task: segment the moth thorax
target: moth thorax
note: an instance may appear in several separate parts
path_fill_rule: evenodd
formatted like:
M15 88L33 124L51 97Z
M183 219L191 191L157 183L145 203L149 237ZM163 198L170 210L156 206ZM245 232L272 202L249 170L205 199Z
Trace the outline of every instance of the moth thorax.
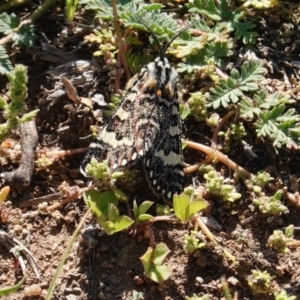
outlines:
M163 87L167 84L171 84L172 85L176 84L178 75L174 68L172 68L167 58L163 58L159 57L152 62L147 65L148 75L148 83L152 82L152 86L154 81L155 81L158 88L162 88Z

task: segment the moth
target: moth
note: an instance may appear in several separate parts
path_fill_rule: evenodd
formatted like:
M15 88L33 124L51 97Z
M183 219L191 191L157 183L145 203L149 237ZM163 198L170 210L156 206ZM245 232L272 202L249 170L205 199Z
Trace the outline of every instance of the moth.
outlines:
M153 193L167 201L172 199L174 194L179 194L183 191L184 183L183 160L181 140L181 120L179 110L179 99L177 87L178 75L165 56L167 50L170 45L186 28L185 28L172 38L170 42L162 49L157 38L153 36L159 48L159 55L156 59L145 66L127 83L125 95L118 106L105 124L97 137L91 144L81 163L80 169L82 174L87 176L86 167L93 157L100 161L106 160L111 170L127 168L138 163L142 164L146 179Z

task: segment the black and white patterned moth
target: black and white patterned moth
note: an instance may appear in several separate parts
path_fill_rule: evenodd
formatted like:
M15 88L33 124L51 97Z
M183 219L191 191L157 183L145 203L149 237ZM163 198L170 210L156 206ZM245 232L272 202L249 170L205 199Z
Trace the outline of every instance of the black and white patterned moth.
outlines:
M164 49L160 49L160 56L142 68L140 72L128 82L125 95L116 109L103 127L98 136L91 144L81 163L80 169L82 174L88 176L85 169L93 156L100 161L107 160L109 167L113 170L128 167L138 162L142 162L145 175L150 187L155 194L162 197L166 200L172 200L173 194L179 194L183 191L184 181L183 162L181 140L181 122L179 110L179 103L177 87L178 75L165 56L166 50L177 36L188 28L185 28L168 43ZM157 38L153 35L158 44Z

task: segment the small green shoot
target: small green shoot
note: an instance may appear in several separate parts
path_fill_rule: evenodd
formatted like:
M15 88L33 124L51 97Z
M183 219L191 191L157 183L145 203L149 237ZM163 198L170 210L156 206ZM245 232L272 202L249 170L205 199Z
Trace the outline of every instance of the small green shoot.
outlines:
M257 194L259 194L263 191L262 190L267 183L273 180L274 180L274 178L270 176L270 174L264 171L260 171L255 175L251 174L251 178L248 180L246 180L246 184L248 189L251 190Z
M133 206L133 212L137 223L141 222L148 221L152 220L154 218L152 215L148 214L146 214L146 211L152 206L154 202L149 201L145 201L141 204L138 207L136 202L134 199Z
M174 213L174 209L168 205L164 205L156 204L156 211L157 215L166 216L168 216Z
M141 257L140 258L142 262L146 276L152 280L160 284L161 284L166 280L168 279L171 273L171 272L167 266L163 265L163 262L169 253L170 251L167 246L163 243L160 243L153 249L149 247L146 253Z
M190 93L190 97L187 102L188 106L189 104L190 114L194 116L197 121L202 121L206 119L207 117L207 115L206 98L204 94L200 92L196 92L194 93Z
M207 173L203 175L206 180L206 184L205 185L209 192L210 193L217 196L222 198L224 201L233 202L241 198L242 195L236 191L234 186L229 184L225 184L225 178L217 173L215 170L212 170Z
M120 215L118 210L117 205L119 201L117 197L113 191L109 191L101 193L96 190L89 190L91 191L86 191L83 195L84 200L87 206L91 208L92 212L96 215L98 223L103 227L107 234L113 234L117 232L121 231L127 228L135 222L126 215Z
M100 162L96 159L93 157L90 162L86 167L86 169L87 173L92 176L94 180L101 180L102 184L102 186L106 187L110 187L114 186L114 180L122 177L125 174L121 171L117 171L112 173L111 172L106 161Z
M68 22L72 22L74 18L74 17L77 7L79 0L66 0L66 14L67 20Z
M281 291L277 293L276 291L274 294L275 300L295 300L298 298L295 296L288 296L285 290L281 290Z
M28 85L27 68L23 65L15 65L14 71L9 75L9 90L7 95L10 100L9 102L3 97L0 96L0 107L3 111L3 117L7 120L5 124L0 124L0 139L5 138L12 130L17 128L20 124L33 119L37 114L39 110L36 110L26 113L27 108L25 102L27 95L27 83Z
M205 243L200 241L200 239L199 239L196 231L191 231L190 234L185 234L184 239L184 250L189 254L193 254L195 250L200 249L206 246L206 244Z
M197 199L193 200L193 196L189 195L184 192L182 194L178 195L174 195L173 200L173 204L175 213L177 217L181 222L182 223L187 223L195 214L204 209L208 206L208 203L203 199Z
M278 251L285 254L290 253L290 251L288 247L288 243L292 242L295 240L292 238L294 234L294 227L295 226L291 225L287 227L284 233L280 230L274 230L272 235L269 237L268 241L268 245Z
M289 210L288 209L287 207L281 203L281 199L283 195L283 191L282 190L278 190L273 196L267 196L262 194L259 198L256 198L252 200L254 206L258 207L261 212L265 214L274 215L280 215L285 212Z
M267 294L272 292L273 288L273 281L272 281L275 276L271 276L267 271L263 271L263 272L256 270L251 270L252 275L249 275L247 278L248 283L252 290L253 294Z
M229 152L231 149L232 141L238 141L242 139L243 137L247 135L247 133L244 126L242 122L239 122L235 124L231 124L229 128L225 131L220 131L217 136L221 136L224 140L224 144L223 149L224 147L225 152Z

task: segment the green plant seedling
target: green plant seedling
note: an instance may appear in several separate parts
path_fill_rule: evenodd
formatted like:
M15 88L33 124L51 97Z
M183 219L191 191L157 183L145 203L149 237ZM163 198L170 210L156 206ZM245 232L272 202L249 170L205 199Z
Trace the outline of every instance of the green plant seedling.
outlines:
M121 231L127 228L135 222L127 216L123 215L120 215L117 207L118 199L114 192L110 191L105 192L101 193L95 190L89 190L91 191L86 191L83 195L84 200L88 207L90 207L92 211L96 216L99 223L103 228L107 234L113 234L117 232Z
M285 290L283 290L278 293L274 293L275 300L296 300L297 297L295 296L288 296Z
M171 271L170 270L167 266L163 265L163 262L170 251L167 246L163 243L159 243L154 249L149 247L146 253L141 257L140 258L142 262L146 276L152 280L160 284L161 284L166 280L167 280L170 275Z
M184 192L180 195L174 195L173 200L173 204L176 216L183 223L187 223L192 217L194 215L208 206L208 203L203 199L190 200L194 197L192 197Z
M185 234L184 239L184 249L188 254L192 254L195 250L200 249L206 246L207 245L203 242L201 242L197 236L197 232L195 231L191 231L190 234Z
M271 197L263 195L261 197L253 199L253 204L258 207L261 212L265 214L278 215L282 214L288 210L288 208L281 203L281 199L283 195L283 190L279 190Z
M32 120L36 116L39 110L35 110L30 112L25 113L27 109L25 101L27 97L27 86L28 82L27 69L24 65L17 64L14 69L12 73L8 75L9 81L9 90L7 95L10 100L11 101L7 101L6 98L0 96L0 107L3 111L3 118L7 120L4 124L0 124L0 139L5 138L12 130L17 128L20 124Z
M288 247L288 243L293 242L294 240L292 237L294 233L294 227L295 226L291 225L287 227L284 233L280 230L274 230L272 235L269 237L268 241L268 245L278 251L286 254L290 252L289 248Z
M74 18L74 17L77 7L79 0L66 0L66 14L67 20L68 22L72 22Z
M260 194L262 191L262 190L267 183L273 180L274 180L274 178L270 176L270 174L264 171L260 171L255 175L251 174L251 178L247 180L246 181L247 188L254 191L256 194Z
M164 205L156 204L156 211L157 215L166 216L168 216L174 213L174 209L168 205Z
M212 170L207 173L203 175L206 180L206 187L211 194L221 197L224 201L233 202L241 198L242 195L239 193L237 193L234 186L229 184L225 184L226 180L224 177L214 170Z
M252 275L248 275L247 280L249 285L252 289L253 294L267 294L271 292L273 288L273 284L272 279L273 281L274 276L272 276L266 271L260 272L262 271L255 270L251 270Z
M145 221L149 221L155 218L152 215L148 214L146 214L146 212L153 204L153 202L149 201L145 201L141 204L138 207L137 204L135 200L133 203L133 212L137 223Z

